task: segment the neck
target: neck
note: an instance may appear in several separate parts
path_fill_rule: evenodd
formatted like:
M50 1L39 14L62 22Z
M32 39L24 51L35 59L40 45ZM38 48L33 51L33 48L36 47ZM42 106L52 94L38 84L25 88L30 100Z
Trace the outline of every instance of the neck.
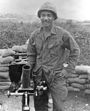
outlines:
M47 26L43 27L43 30L46 32L50 32L52 28L53 25L49 25L51 26Z

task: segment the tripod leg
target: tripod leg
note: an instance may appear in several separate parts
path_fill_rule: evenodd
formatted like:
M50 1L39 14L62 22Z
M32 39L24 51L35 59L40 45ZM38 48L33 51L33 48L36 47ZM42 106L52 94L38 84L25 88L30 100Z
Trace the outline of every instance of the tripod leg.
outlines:
M30 104L29 100L30 102L29 97L29 96L27 92L23 94L25 95L22 96L22 111L30 111L29 102Z
M30 74L31 70L29 66L28 65L24 65L22 68L22 88L29 88L30 86ZM25 94L22 96L22 111L30 111L29 104L29 95L27 91L23 93Z
M31 111L35 111L34 102L34 96L30 96L29 99L30 97L30 101L29 106Z

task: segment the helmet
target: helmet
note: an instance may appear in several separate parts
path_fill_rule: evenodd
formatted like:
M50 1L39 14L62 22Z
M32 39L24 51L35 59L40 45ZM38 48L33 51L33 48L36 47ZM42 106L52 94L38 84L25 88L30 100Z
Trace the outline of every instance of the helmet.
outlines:
M38 11L37 15L40 19L40 15L42 11L49 11L53 13L55 19L57 19L57 15L56 8L53 6L54 5L49 2L45 2L47 3L44 3Z

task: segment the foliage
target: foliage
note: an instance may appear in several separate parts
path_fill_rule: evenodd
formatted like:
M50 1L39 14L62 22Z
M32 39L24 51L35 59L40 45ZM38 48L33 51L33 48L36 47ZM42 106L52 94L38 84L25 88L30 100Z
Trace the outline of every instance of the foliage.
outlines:
M3 48L8 48L9 46L9 48L13 46L15 44L16 45L20 45L24 44L29 37L31 33L30 27L31 29L31 24L29 23L30 24L24 23L20 22L22 23L16 23L10 22L12 23L8 22L10 23L6 22L4 23L0 23L0 49Z

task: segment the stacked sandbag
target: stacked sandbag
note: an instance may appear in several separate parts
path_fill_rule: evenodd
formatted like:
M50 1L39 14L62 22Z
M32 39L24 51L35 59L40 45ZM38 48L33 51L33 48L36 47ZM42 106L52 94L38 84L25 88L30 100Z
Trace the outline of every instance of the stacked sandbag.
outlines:
M75 69L75 74L72 74L71 77L67 78L68 86L67 87L69 91L81 91L81 90L85 91L86 89L87 84L88 80L88 78L89 72L88 74L90 67L90 66L80 65L81 66L76 66Z
M20 58L22 59L18 58L20 59L16 59L15 57L17 54L18 53L23 54L21 53L26 53L27 49L27 43L24 45L20 45L22 46L16 45L15 44L12 48L4 49L0 49L0 89L3 89L7 87L7 86L11 86L10 85L11 80L10 82L9 71L9 65L14 62L14 63L17 62L17 64L26 64L27 63L26 58L24 59Z
M4 53L6 49L0 49L0 56Z
M77 74L73 74L67 78L67 87L69 91L79 91L81 90L77 87L72 86L74 85L78 83L78 75ZM74 84L74 83L75 83L75 84Z
M87 80L86 78L86 84L84 86L85 90L84 88L84 93L86 94L90 94L90 66L85 66L85 69L83 66L84 71L86 71L87 77L86 76Z
M16 45L12 47L12 50L16 52L25 53L26 53L27 49L27 44L23 45L19 46L21 45Z
M9 74L9 67L10 63L14 61L14 56L13 56L15 53L16 52L11 49L3 49L5 50L1 52L3 52L0 57L0 89L6 88L8 85L8 88L10 83Z

